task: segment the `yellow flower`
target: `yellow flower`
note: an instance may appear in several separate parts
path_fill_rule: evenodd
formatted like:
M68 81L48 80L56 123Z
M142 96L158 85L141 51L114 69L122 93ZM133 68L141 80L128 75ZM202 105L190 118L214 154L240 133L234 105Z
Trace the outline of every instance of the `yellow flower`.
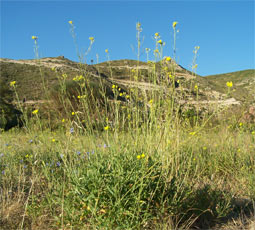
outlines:
M32 36L33 41L34 40L37 40L39 38L36 36Z
M72 112L73 117L76 113L77 112Z
M149 102L149 104L152 104L153 103L153 99L152 98Z
M159 33L157 33L159 32L155 33L155 38L158 38L159 37Z
M252 131L252 134L255 135L255 131Z
M193 67L192 65L192 69L196 69L198 65L196 63Z
M13 87L15 86L16 82L17 81L12 81L11 83L10 81L10 86Z
M161 46L163 44L162 40L159 40L158 42Z
M178 23L177 21L174 21L172 25L173 28L175 28Z
M228 82L226 84L228 88L234 87L233 86L233 85L232 81Z
M108 131L106 130L109 130L109 126L106 126L105 125L104 130Z
M73 21L68 21L69 24L73 25Z
M123 93L120 93L119 96L123 96Z
M116 85L112 85L112 89L116 88Z
M128 95L126 95L126 99L129 99L131 97Z
M171 57L166 57L166 61L169 61L167 62L171 61Z
M141 157L141 155L137 155L137 159L140 159Z
M65 121L65 119L62 119L62 123L66 122Z
M34 110L33 109L32 114L34 114L34 115L38 113L38 109Z
M144 152L142 155L141 153L141 158L144 158L145 156Z
M107 212L103 209L102 208L99 212L103 214L105 214Z
M188 134L193 135L197 134L195 133L197 132L191 132Z
M244 125L243 124L241 121L239 124L240 127Z
M198 86L196 84L194 87L195 90L198 90Z
M52 142L56 142L56 141L53 137Z
M107 49L105 49L105 52L108 53L110 51Z
M92 42L94 42L95 38L94 40L94 37L89 37L89 40Z

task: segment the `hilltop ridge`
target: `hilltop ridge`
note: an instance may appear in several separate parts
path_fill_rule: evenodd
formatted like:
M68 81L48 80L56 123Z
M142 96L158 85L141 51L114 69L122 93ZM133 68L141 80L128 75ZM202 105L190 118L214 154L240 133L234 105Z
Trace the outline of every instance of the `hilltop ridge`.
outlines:
M91 80L98 82L98 79L104 79L109 88L111 84L119 84L128 87L136 86L142 90L159 89L164 86L150 82L150 75L153 71L160 79L165 67L174 68L175 81L179 82L181 86L178 90L182 89L186 92L186 96L182 99L185 103L196 104L194 92L193 88L196 84L199 89L199 94L200 104L206 103L210 104L218 102L224 104L239 104L244 102L251 103L254 98L255 86L255 77L254 70L248 70L203 77L192 73L174 62L166 63L165 60L156 63L152 62L145 62L125 59L121 60L114 60L91 65L78 63L70 60L62 56L57 57L48 57L39 59L27 60L17 60L2 58L0 60L1 69L0 76L5 82L16 81L18 85L17 90L21 97L26 97L35 100L41 100L43 95L41 82L41 73L47 81L48 86L50 87L58 82L58 75L66 74L69 81L78 74L84 74ZM234 85L232 94L227 96L226 81L233 81ZM135 79L134 70L139 70L139 79ZM244 86L246 90L245 93L241 93Z

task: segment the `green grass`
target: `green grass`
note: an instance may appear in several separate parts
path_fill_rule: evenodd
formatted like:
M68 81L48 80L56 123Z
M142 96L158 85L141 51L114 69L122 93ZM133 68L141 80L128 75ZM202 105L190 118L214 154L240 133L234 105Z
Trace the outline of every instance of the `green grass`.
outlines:
M234 217L241 217L245 212L254 213L252 205L255 200L255 154L255 124L241 123L236 115L226 118L217 110L202 116L197 108L184 116L181 112L182 107L180 99L193 93L195 100L200 99L199 91L176 89L173 84L178 74L175 65L162 60L157 63L151 63L153 71L149 72L147 82L157 86L158 90L145 90L138 87L144 73L138 70L140 63L136 63L127 77L133 78L133 87L124 87L109 79L95 77L93 73L100 73L99 66L78 65L77 72L74 76L67 70L65 76L57 70L40 68L30 74L38 74L41 79L45 97L48 101L31 109L22 104L16 103L23 115L23 128L11 128L8 132L0 131L0 176L1 198L0 224L3 229L170 229L211 228ZM17 97L15 101L19 102L19 86L28 84L33 78L23 78L18 74L17 83L11 87ZM47 77L43 70L54 72L55 78ZM113 62L108 62L109 74L113 73ZM246 204L238 205L236 199L247 200ZM192 73L195 78L188 84L194 87L196 75ZM53 83L55 87L50 91L47 87ZM137 32L140 36L140 24L137 24ZM140 46L138 35L138 55ZM94 41L91 39L90 49Z
M255 173L254 168L255 159L254 152L255 134L242 128L233 130L222 127L214 131L205 130L193 135L181 130L177 133L173 131L162 137L162 133L168 131L162 127L152 135L141 135L136 138L140 141L136 143L130 133L119 133L117 138L111 134L103 134L99 137L94 135L79 135L76 130L72 133L62 131L55 133L45 131L27 134L17 130L9 133L1 134L1 178L2 194L1 198L2 208L2 226L16 228L22 223L24 228L47 225L50 229L59 226L69 229L70 227L85 229L105 228L128 229L151 228L156 229L160 226L166 226L171 218L173 227L189 226L194 220L197 225L204 220L209 221L211 225L236 210L234 198L247 198L251 200L255 200L254 177ZM11 208L15 204L17 209L13 214ZM143 152L146 157L137 159ZM24 223L21 215L25 214Z

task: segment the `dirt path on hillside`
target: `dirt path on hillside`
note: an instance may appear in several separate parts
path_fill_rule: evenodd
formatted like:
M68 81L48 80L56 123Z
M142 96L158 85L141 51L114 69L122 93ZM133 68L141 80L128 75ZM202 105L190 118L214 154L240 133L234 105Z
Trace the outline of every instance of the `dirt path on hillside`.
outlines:
M64 64L60 62L62 62L62 61L57 59L53 59L56 62L49 62L51 59L51 61L53 60L51 58L47 58L38 60L16 60L0 58L0 62L12 63L19 64L24 64L36 66L40 67L41 66L48 68L68 68L76 71L80 69L76 68Z

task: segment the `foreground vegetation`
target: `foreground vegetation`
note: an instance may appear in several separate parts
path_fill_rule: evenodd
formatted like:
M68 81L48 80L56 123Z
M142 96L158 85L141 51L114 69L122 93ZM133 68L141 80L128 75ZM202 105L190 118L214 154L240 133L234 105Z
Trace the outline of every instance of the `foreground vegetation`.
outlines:
M255 147L255 135L241 129L233 130L221 127L217 129L199 131L195 134L186 132L182 130L169 130L165 127L160 127L157 131L146 135L142 133L134 139L130 133L120 133L116 136L109 134L105 134L99 137L95 135L80 135L75 131L65 133L39 132L27 134L17 131L12 132L1 135L1 180L2 226L14 228L20 227L27 228L31 226L35 229L44 226L48 228L54 228L60 226L65 229L73 228L78 229L136 229L140 228L151 229L171 229L177 227L187 228L191 225L196 225L204 228L212 226L223 218L240 212L246 207L240 207L236 200L241 199L247 200L246 206L255 199L254 179Z
M243 221L248 220L254 214L255 188L255 124L242 123L236 115L223 116L223 111L219 109L209 110L201 115L199 107L184 111L179 98L185 98L185 91L182 87L182 83L178 82L180 90L176 91L175 66L169 57L161 59L162 42L157 32L155 36L156 43L155 56L160 59L161 75L152 72L149 76L148 82L157 86L157 90L142 90L135 85L126 87L115 84L100 78L94 81L86 77L87 69L81 66L81 74L74 77L72 81L67 81L67 75L59 75L59 83L54 92L45 92L46 97L54 98L34 108L30 108L20 103L18 94L16 94L16 104L22 115L19 119L22 127L0 132L0 154L1 216L0 223L3 229L163 229L216 228L219 223L227 223L228 219L244 216ZM130 75L134 82L140 82L139 60ZM193 81L188 86L199 101L199 87ZM141 25L137 23L138 61L139 57ZM12 81L10 85L15 95L17 91L16 81ZM173 22L174 35L177 22ZM42 74L42 85L46 84ZM228 88L229 94L232 87L230 83ZM95 39L90 38L91 46ZM38 39L34 36L35 46ZM195 47L195 55L199 48Z

